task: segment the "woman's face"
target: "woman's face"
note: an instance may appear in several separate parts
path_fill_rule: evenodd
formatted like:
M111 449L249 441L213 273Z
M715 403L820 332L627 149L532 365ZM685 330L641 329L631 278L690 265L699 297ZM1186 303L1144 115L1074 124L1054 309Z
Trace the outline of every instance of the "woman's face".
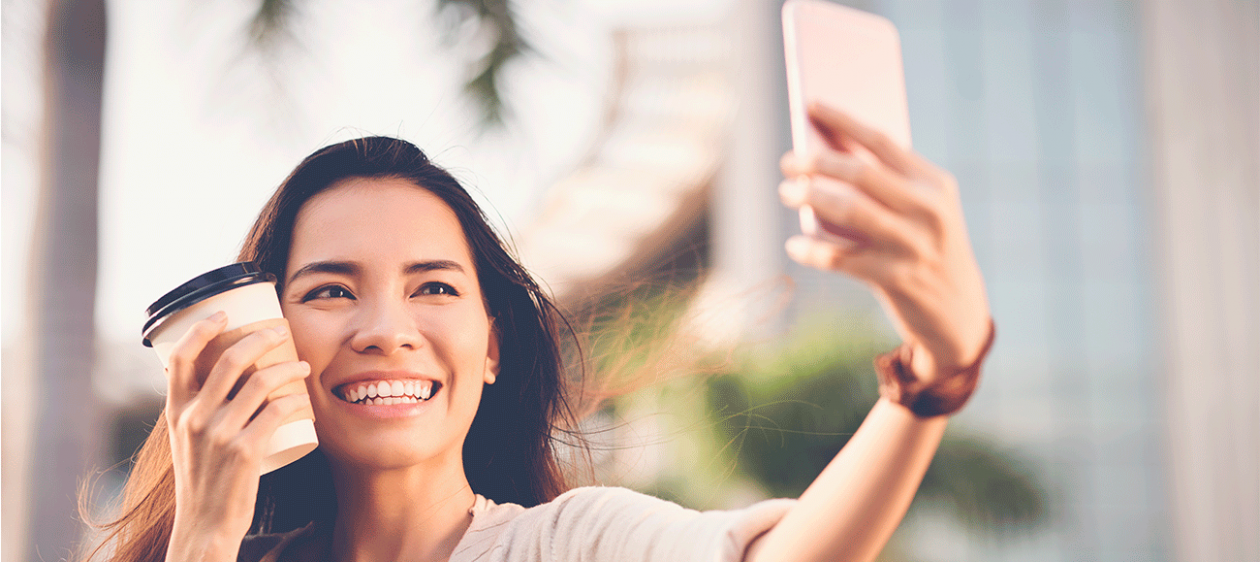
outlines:
M436 196L406 180L351 178L340 182L306 202L296 218L281 304L300 357L311 365L312 374L307 381L321 446L333 462L396 468L432 461L459 461L464 440L476 412L484 384L493 382L498 369L498 346L482 297L470 249L454 212Z

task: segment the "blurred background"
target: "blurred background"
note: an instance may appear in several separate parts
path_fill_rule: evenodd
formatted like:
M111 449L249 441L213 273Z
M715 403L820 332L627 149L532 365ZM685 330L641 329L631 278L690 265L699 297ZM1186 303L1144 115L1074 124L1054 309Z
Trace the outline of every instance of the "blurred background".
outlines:
M138 338L145 306L185 279L231 261L259 208L292 166L317 147L369 133L413 140L475 192L522 256L584 327L625 337L594 338L592 363L600 370L657 371L662 382L613 400L590 419L598 481L635 487L701 509L739 506L766 497L796 495L842 445L875 398L870 358L897 343L876 302L855 282L798 268L781 251L797 222L777 202L778 157L790 147L777 0L394 0L382 2L3 0L3 303L3 562L61 560L91 535L74 511L80 484L93 483L92 515L105 518L135 452L162 406L165 383L157 360ZM843 3L888 17L900 28L915 149L955 174L1000 333L980 392L956 421L885 561L1260 560L1260 10L1255 0L868 0Z

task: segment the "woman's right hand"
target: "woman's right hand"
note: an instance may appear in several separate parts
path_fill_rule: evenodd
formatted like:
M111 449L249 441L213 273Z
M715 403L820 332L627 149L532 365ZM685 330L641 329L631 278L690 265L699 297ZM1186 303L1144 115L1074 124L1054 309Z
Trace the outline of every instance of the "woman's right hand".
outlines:
M165 412L169 428L175 475L176 515L166 562L201 560L235 561L241 542L252 523L264 451L272 434L290 414L311 406L307 392L292 394L268 401L267 397L284 385L308 376L310 368L304 361L278 363L253 372L234 397L227 398L243 373L265 354L289 338L287 328L263 329L245 336L225 350L208 373L196 373L197 359L204 349L226 327L227 315L221 312L193 325L174 347L167 366L168 390Z

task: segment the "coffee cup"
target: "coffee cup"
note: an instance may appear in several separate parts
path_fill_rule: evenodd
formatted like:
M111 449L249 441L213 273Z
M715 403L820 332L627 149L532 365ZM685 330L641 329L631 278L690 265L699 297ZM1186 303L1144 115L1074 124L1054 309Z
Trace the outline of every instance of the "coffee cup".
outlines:
M167 293L147 308L148 318L142 331L144 345L153 348L165 367L169 367L169 360L174 345L195 323L222 311L227 314L227 324L222 332L207 345L196 361L197 383L201 385L222 352L237 341L254 331L288 325L283 317L275 288L276 276L261 271L253 262L242 262L219 268L196 277ZM313 422L314 412L308 406L288 417L269 439L260 474L265 474L295 461L316 448L318 444ZM282 362L298 360L292 340L287 338L285 342L267 353L243 372L229 396L234 396L254 371ZM269 400L307 390L303 381L295 381L280 388L268 396Z

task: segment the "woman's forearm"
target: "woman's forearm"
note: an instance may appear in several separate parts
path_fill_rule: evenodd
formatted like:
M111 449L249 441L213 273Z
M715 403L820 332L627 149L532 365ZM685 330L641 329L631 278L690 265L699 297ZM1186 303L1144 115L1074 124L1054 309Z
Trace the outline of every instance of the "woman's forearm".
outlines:
M902 406L880 399L851 439L802 495L797 504L774 528L753 542L745 556L747 562L796 562L829 561L862 562L874 559L903 518L941 440L948 417L921 419Z

